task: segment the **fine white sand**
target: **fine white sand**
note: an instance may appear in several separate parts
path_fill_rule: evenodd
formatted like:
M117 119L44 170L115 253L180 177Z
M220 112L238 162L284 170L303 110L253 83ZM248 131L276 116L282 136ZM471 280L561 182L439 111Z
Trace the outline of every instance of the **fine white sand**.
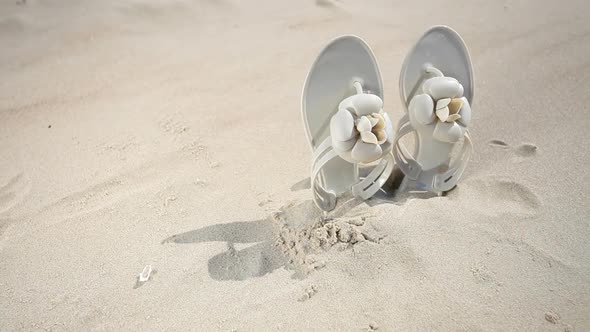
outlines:
M161 330L317 330L590 331L590 177L589 173L590 117L590 1L558 1L390 1L309 0L301 1L174 0L96 1L5 0L0 5L0 331ZM476 152L460 185L445 197L402 195L346 204L321 223L309 189L310 152L300 117L300 94L307 71L321 48L335 36L352 33L361 36L372 46L384 76L385 108L395 122L403 115L396 81L405 53L430 25L448 24L461 33L470 48L477 80L471 130ZM148 282L138 282L138 275L147 264L154 268Z

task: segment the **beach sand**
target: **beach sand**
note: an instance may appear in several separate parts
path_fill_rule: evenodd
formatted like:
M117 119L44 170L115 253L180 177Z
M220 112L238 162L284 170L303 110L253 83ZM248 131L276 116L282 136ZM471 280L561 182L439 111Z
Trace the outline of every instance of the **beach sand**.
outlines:
M590 331L590 156L590 93L590 1L370 1L327 0L242 2L233 0L165 1L89 1L9 0L0 2L0 331L162 330L241 331L297 330L394 331ZM300 94L307 72L321 48L337 35L358 34L372 46L384 78L385 108L395 123L403 114L397 78L406 53L426 29L436 24L450 25L462 35L470 49L475 73L475 96L470 130L476 151L459 186L443 198L403 194L347 204L324 221L310 199L309 176L311 153L305 136L300 111ZM137 276L149 264L153 270L144 283Z

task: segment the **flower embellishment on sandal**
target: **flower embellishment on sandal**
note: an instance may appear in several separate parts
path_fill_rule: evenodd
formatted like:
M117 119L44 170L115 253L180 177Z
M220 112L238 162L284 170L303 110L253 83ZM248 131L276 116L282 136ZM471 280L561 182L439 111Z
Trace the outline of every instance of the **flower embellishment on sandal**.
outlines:
M340 105L338 112L331 118L330 125L330 129L332 140L332 144L334 148L342 158L352 163L369 163L378 160L391 151L393 139L393 129L392 124L388 116L382 109L383 101L378 96L370 94L358 94L345 99Z
M422 89L424 93L417 95L411 100L408 108L410 113L419 124L426 126L434 124L433 138L443 142L454 143L458 141L462 138L471 119L471 109L468 101L463 95L463 86L454 78L441 76L429 79L425 81Z

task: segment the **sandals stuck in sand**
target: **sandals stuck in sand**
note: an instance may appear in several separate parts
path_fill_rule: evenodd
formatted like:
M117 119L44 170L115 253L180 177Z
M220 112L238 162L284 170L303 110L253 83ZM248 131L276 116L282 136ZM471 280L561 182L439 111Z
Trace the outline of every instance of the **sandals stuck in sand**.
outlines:
M436 26L427 31L416 44L405 59L400 76L400 95L407 112L399 122L397 128L394 151L395 162L405 175L400 189L403 190L407 187L417 190L428 191L440 194L453 188L460 178L469 160L472 149L472 145L467 128L471 119L471 106L473 95L473 78L471 60L466 46L458 33L446 26ZM414 158L400 142L400 138L414 131L417 137ZM451 152L463 137L464 143L454 162L451 164Z
M382 82L378 67L372 52L367 44L357 36L343 36L334 40L325 47L314 63L306 79L302 99L302 113L308 139L313 151L311 185L314 201L319 208L327 212L335 208L337 197L349 191L356 197L367 199L374 195L383 185L392 172L394 164L391 152L393 144L393 129L391 120L383 110ZM373 167L366 177L361 179L359 175L359 167Z
M403 65L400 78L400 94L406 112L394 133L390 118L383 110L382 82L378 67L372 52L366 42L355 36L342 36L330 42L318 56L307 77L302 95L302 113L308 140L312 148L312 165L311 186L314 201L319 208L325 211L334 210L339 196L348 192L361 199L368 199L381 189L392 173L395 161L405 176L401 189L408 187L414 190L428 191L440 194L453 188L461 176L468 162L472 147L467 128L470 122L473 85L471 61L466 47L460 36L452 29L441 25L428 30L410 52ZM402 145L399 139L412 132L416 132L415 158ZM451 164L451 153L464 137L464 143L457 157ZM359 169L366 170L367 176L361 177Z

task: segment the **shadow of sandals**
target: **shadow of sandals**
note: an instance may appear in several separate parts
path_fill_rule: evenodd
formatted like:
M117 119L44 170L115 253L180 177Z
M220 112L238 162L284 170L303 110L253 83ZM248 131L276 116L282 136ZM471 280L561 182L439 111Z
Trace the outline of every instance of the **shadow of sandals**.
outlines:
M227 242L227 250L212 257L208 262L208 271L211 277L216 280L245 280L250 278L263 276L277 269L288 265L289 259L283 253L280 247L275 245L279 235L279 228L287 226L276 223L272 215L265 219L250 221L240 221L213 225L171 236L163 240L162 243L191 244L209 242ZM364 202L352 197L341 197L336 209L323 216L310 199L298 204L289 204L281 208L279 213L287 220L288 228L297 229L309 225L309 221L325 218L327 220L345 215L349 210ZM309 183L309 177L294 185L291 190L303 190ZM384 198L365 201L370 207L387 202L387 193ZM234 244L247 244L252 243L254 244L238 250ZM294 278L299 274L295 271Z
M162 243L170 243L187 244L220 241L227 242L227 250L210 258L208 262L208 272L213 279L220 280L243 280L254 277L259 277L271 272L280 267L285 265L286 259L274 244L275 235L271 218L261 220L225 223L213 225L187 232L174 235L162 241ZM235 243L242 244L251 243L255 244L239 250L235 248Z

